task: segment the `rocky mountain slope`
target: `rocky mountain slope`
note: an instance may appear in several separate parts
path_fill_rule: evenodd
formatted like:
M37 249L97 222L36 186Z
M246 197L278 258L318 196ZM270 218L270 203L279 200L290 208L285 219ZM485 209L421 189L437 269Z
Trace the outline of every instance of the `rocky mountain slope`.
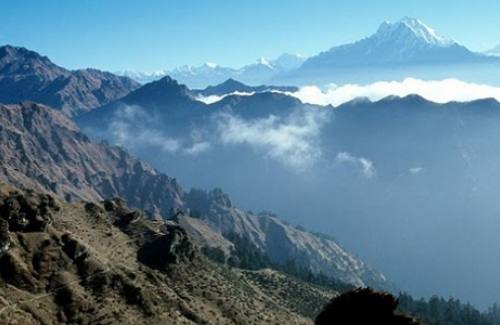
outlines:
M172 208L182 205L180 187L174 179L158 173L146 163L132 157L120 148L91 142L71 121L62 114L45 106L31 103L25 103L17 105L0 105L0 135L3 140L0 146L0 180L16 185L52 192L69 201L86 200L96 200L116 196L126 197L131 205L142 208L152 215L168 212Z
M230 238L235 235L248 240L254 245L259 248L274 262L282 265L291 262L311 270L317 274L321 273L355 286L371 286L376 288L389 289L389 284L383 275L373 270L358 258L348 253L330 236L315 234L293 226L281 220L277 216L267 213L257 215L249 212L245 212L233 205L229 197L220 190L216 189L208 192L197 190L192 190L185 197L186 204L192 212L210 226L211 231L207 231L203 224L198 223L194 218L184 218L180 223L203 238L205 243L218 243L222 249L227 249L227 244L223 242L212 241L208 239L214 237L213 232Z
M28 191L21 191L1 184L0 189L0 264L0 322L4 324L222 324L312 324L311 318L303 315L317 310L294 308L299 294L316 298L312 301L323 304L326 297L336 293L303 284L276 273L267 280L266 291L261 290L262 276L239 273L210 263L201 256L183 229L172 223L149 221L139 212L130 210L118 199L95 203L64 204L49 195ZM286 283L302 290L284 295L271 290L274 284ZM299 309L302 315L292 310Z
M138 87L138 83L129 78L93 69L87 69L71 71L54 64L46 57L24 48L6 45L0 48L0 103L15 103L26 100L30 100L48 105L61 110L66 114L72 116L106 104L123 96Z
M202 213L205 225L191 223L192 227L185 229L216 229L215 235L223 242L222 236L230 232L251 240L275 261L281 263L288 259L297 259L297 263L318 272L320 271L356 285L369 284L378 287L387 287L387 282L381 274L372 270L361 261L342 249L332 240L326 240L305 231L300 231L270 216L256 216L245 213L233 206L227 196L217 191L206 195L186 194L174 179L159 173L144 163L130 156L119 148L93 143L76 128L74 124L61 114L44 106L26 103L21 105L0 106L0 133L5 141L1 147L1 166L0 179L18 186L33 187L57 194L69 201L81 199L92 200L120 196L126 199L131 206L146 210L150 215L168 217L173 209L198 211ZM214 220L222 220L225 228L221 228ZM203 234L196 237L207 239Z

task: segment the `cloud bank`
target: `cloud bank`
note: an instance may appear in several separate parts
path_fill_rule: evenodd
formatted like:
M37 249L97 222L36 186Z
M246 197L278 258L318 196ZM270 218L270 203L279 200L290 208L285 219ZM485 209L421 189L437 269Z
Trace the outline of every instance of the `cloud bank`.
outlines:
M402 97L414 94L419 95L431 101L438 103L445 103L453 101L463 102L487 98L493 98L500 102L500 87L482 84L470 83L455 79L447 79L436 81L428 81L411 78L407 78L402 81L383 81L365 85L349 84L339 86L335 85L331 85L323 90L316 86L306 86L301 88L296 92L288 94L297 98L304 103L323 105L330 105L337 106L350 101L356 98L367 98L373 101L376 101L388 96L397 96Z
M171 154L182 154L192 156L197 155L210 149L212 145L205 140L201 132L194 130L187 136L183 137L167 135L160 125L156 125L158 120L144 111L140 106L124 106L122 110L118 110L108 128L109 134L115 143L126 148L135 149L148 146L157 148L163 152Z
M429 81L412 78L407 78L402 81L382 81L364 85L353 84L337 85L330 85L323 89L315 85L301 87L297 92L282 92L274 90L269 92L283 93L297 98L304 103L324 106L329 105L337 106L353 100L357 98L367 98L373 101L377 101L389 96L393 96L404 97L410 95L419 95L431 101L438 103L445 103L454 101L463 102L488 98L493 98L500 102L500 87L483 84L470 83L456 79L449 79ZM207 104L212 104L232 95L246 96L250 96L254 94L253 92L235 92L222 95L198 96L196 99Z
M199 95L195 97L195 100L202 102L206 104L211 104L219 101L225 98L226 97L235 95L238 96L251 96L255 94L255 92L243 92L235 91L237 92L233 92L222 95L211 95L207 96Z
M246 119L233 113L225 112L214 113L207 124L199 125L193 124L182 131L174 134L157 121L161 120L151 115L139 106L125 106L117 111L107 130L107 137L111 138L114 143L133 150L151 147L157 149L165 154L173 155L196 156L209 152L218 146L236 145L249 147L262 155L275 160L290 168L300 171L312 166L322 155L322 151L320 143L321 132L325 124L329 122L331 112L327 110L308 107L301 108L286 116L279 116L271 115L262 118Z
M329 115L327 111L312 109L305 109L284 118L271 115L269 117L249 120L245 120L235 115L224 113L219 114L216 118L217 128L220 140L222 144L243 145L248 145L256 150L263 151L266 155L283 163L288 166L299 169L302 169L310 166L318 160L322 153L320 148L319 141L321 129L329 121Z

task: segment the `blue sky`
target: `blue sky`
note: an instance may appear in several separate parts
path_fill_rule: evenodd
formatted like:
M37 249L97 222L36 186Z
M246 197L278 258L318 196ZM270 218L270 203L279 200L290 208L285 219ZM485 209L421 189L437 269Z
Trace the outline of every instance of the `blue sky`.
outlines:
M284 52L312 55L336 45L358 39L372 34L383 20L395 21L404 16L417 17L441 33L454 39L474 50L484 50L500 43L500 0L452 1L414 0L398 1L380 0L376 1L294 0L241 1L231 0L177 0L25 0L9 1L5 0L0 3L0 43L25 46L48 56L60 65L71 68L95 67L112 71L126 69L149 71L174 67L185 64L197 65L208 61L230 66L238 66L254 61L261 56L273 58Z

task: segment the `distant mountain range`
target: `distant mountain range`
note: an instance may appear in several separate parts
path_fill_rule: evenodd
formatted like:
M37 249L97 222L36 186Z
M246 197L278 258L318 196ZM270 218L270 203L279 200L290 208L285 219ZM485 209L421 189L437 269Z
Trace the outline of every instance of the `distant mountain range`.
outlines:
M234 68L226 67L213 63L207 63L203 65L195 67L191 66L184 66L171 70L159 71L151 73L146 73L127 71L117 72L117 74L127 76L140 82L145 83L156 80L168 75L191 88L204 88L210 85L218 84L230 79L235 79L249 84L256 85L261 84L272 77L278 74L290 71L299 67L306 60L302 56L285 53L276 59L272 60L261 58L255 63L246 65L240 68Z
M275 60L270 61L263 59L239 69L235 69L210 63L199 67L186 66L171 70L151 74L131 73L121 73L142 82L148 82L168 75L192 88L201 88L220 83L227 79L232 78L251 85L265 84L294 85L341 83L357 83L399 79L409 77L415 77L428 79L453 77L481 81L491 81L482 72L496 68L500 69L500 60L491 55L499 52L496 48L485 53L473 52L457 42L440 35L439 33L416 18L406 17L394 23L384 22L373 35L353 43L337 46L308 58L285 54Z
M101 106L125 95L138 87L138 83L130 78L117 76L108 72L91 69L86 69L71 71L56 65L47 58L35 52L24 48L7 45L0 47L0 103L15 103L25 100L30 100L51 106L62 111L67 115L72 116Z

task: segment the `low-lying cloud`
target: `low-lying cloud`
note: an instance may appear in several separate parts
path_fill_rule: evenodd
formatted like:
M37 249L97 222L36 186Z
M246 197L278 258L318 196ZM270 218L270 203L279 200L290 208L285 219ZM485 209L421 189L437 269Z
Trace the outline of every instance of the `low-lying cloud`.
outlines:
M165 131L161 127L156 125L157 119L147 113L139 106L125 106L120 110L118 110L108 128L108 132L115 143L124 147L131 149L141 148L147 146L157 148L163 152L173 154L179 153L192 156L197 155L210 149L211 145L209 142L205 141L201 133L195 130L191 131L190 135L183 138L182 137L168 136Z
M407 78L402 81L381 81L365 85L349 84L339 86L332 85L323 90L316 86L306 86L301 88L296 92L288 94L297 98L305 103L321 105L330 105L337 106L357 98L367 98L373 101L376 101L389 96L396 96L403 97L415 94L437 103L445 103L453 101L463 102L487 98L493 98L500 101L500 87L482 84L471 83L455 79L447 79L435 81L428 81L411 78Z
M302 169L310 166L316 162L322 154L319 143L320 133L324 124L328 122L329 114L326 110L310 109L304 109L284 118L271 115L269 117L249 120L245 120L238 116L226 113L221 113L216 116L217 129L221 143L225 144L240 145L247 145L257 150L262 151L268 156L294 168Z
M360 171L364 177L371 179L376 175L375 167L373 162L363 157L358 157L354 156L347 152L341 152L336 155L336 162L342 164L351 164L360 170Z
M320 141L322 128L329 121L331 111L312 107L299 108L287 116L280 116L270 115L266 117L247 119L229 112L219 112L212 115L208 122L201 125L193 124L179 133L172 134L164 125L158 124L159 118L154 117L138 106L125 106L116 113L107 130L107 137L111 138L114 143L130 149L135 150L151 147L155 148L166 154L192 156L197 156L208 152L219 146L237 145L249 147L262 155L275 160L286 166L300 171L312 166L322 155Z
M236 96L251 96L255 94L255 92L243 92L235 91L237 92L233 92L221 95L212 95L206 96L200 95L195 97L195 100L202 102L206 104L212 104L217 102L225 98L226 97L235 95Z
M456 79L449 79L429 81L412 78L407 78L402 81L382 81L364 85L355 84L335 85L330 85L325 88L321 88L314 85L301 87L297 92L282 92L274 90L269 92L283 93L297 98L304 103L324 106L329 105L337 106L353 100L357 98L367 98L372 101L377 101L389 96L393 96L404 97L410 95L419 95L430 101L438 103L445 103L454 101L459 102L464 102L481 99L489 98L493 98L500 102L500 87L483 84L470 83ZM196 99L207 104L211 104L217 102L230 95L249 96L253 95L253 92L235 92L222 95L198 96Z

